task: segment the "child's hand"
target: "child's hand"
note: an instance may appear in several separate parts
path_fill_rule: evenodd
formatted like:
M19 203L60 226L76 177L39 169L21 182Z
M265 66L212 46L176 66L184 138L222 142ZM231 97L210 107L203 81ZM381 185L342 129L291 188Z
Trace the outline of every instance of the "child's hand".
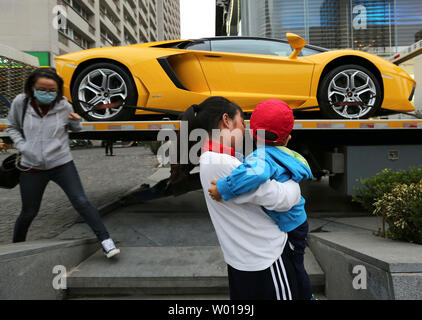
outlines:
M211 183L212 185L208 190L210 196L213 200L220 201L223 199L218 191L216 184L216 180L212 180Z

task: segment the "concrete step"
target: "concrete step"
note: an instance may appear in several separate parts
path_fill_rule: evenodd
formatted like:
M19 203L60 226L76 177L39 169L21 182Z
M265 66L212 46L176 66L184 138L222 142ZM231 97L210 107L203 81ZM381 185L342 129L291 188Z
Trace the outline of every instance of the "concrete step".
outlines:
M311 250L307 247L305 251L305 255L304 259L305 269L307 272L310 279L313 293L322 296L325 291L325 275L323 271L317 261Z
M92 298L119 299L123 298L138 299L170 299L178 297L174 299L228 299L228 290L227 269L219 246L195 246L173 247L169 246L161 247L121 247L121 255L116 259L106 260L101 250L97 252L68 273L66 297L70 299L88 299ZM307 250L305 257L305 266L310 277L314 292L322 293L324 289L325 276L311 252Z
M136 295L165 294L169 295L178 294L219 294L227 292L226 266L222 260L220 248L215 246L187 247L121 247L121 253L117 259L107 260L101 250L97 252L77 267L69 272L67 282L69 296L79 295Z

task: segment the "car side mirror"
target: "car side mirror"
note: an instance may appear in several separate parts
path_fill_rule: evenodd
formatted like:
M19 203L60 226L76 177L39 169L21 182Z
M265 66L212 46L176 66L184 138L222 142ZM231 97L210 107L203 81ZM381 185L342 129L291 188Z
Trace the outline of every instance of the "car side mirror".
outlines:
M292 33L286 33L286 37L291 47L293 48L293 52L290 54L289 59L296 59L299 54L307 42L303 38L296 34Z

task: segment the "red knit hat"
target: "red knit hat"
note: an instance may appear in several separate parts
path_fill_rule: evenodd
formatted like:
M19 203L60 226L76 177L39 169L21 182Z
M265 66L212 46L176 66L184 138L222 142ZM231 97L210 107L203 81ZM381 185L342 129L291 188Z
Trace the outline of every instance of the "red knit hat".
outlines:
M252 113L250 120L250 129L252 130L252 134L256 139L270 143L279 142L284 143L286 138L288 137L294 125L294 117L291 109L286 102L276 99L269 99L259 103ZM279 137L275 141L259 138L256 133L259 129L274 133Z

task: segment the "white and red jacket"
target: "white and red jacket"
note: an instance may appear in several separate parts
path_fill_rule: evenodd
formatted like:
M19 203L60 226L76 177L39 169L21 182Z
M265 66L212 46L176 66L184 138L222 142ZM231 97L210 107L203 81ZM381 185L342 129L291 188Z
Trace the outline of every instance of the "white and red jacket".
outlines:
M219 202L212 200L208 193L208 189L211 185L211 180L225 178L241 163L236 157L233 149L208 140L204 145L200 159L200 178L209 213L215 229L226 263L238 270L247 271L256 271L263 270L271 266L282 253L287 240L287 234L281 231L277 225L263 210L261 206L273 211L287 211L300 202L301 194L299 185L292 180L282 183L270 180L263 184L257 189L229 200Z

